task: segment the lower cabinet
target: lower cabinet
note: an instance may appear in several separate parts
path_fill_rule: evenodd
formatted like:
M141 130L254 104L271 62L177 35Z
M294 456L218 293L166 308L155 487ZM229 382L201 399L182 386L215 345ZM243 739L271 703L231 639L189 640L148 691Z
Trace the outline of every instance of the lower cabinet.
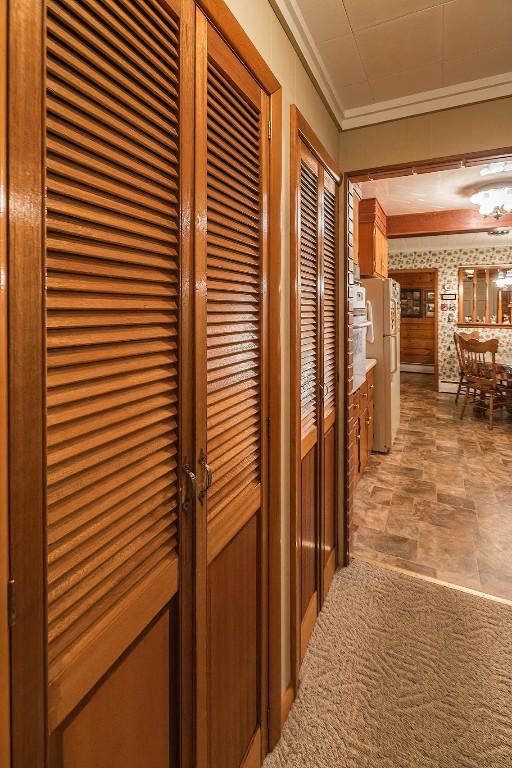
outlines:
M367 375L365 381L352 396L352 423L350 431L352 445L350 447L351 451L352 469L356 484L365 468L368 458L372 451L374 428L374 373L372 368Z

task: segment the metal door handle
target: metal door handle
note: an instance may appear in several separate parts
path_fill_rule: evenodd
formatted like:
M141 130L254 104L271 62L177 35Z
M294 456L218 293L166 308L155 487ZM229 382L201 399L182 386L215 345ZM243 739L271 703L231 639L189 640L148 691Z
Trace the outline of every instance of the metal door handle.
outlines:
M205 480L204 485L199 495L199 499L202 504L206 496L208 490L212 487L213 483L213 478L211 469L206 459L206 455L202 449L199 458L199 463L202 467L204 471Z
M186 485L187 485L185 496L182 507L185 512L188 512L191 504L195 496L196 490L196 476L191 469L189 463L182 466L182 470L186 477L187 481Z

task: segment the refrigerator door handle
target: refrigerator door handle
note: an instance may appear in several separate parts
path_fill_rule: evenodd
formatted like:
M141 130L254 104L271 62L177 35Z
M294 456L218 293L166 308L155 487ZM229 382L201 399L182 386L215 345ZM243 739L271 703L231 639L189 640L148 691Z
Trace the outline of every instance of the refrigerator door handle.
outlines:
M375 339L374 336L373 313L373 308L371 302L368 300L366 303L367 310L368 332L368 337L367 339L369 343L374 343Z
M397 373L398 367L398 339L396 335L391 335L390 338L393 342L394 346L393 361L393 368L390 373L393 374Z

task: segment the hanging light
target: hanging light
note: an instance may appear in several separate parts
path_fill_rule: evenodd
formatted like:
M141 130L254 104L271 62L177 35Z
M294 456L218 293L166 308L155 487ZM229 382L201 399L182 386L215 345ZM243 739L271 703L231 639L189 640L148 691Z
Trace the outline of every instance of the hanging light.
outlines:
M493 216L498 220L506 213L512 212L512 187L500 187L496 188L482 190L472 195L470 199L472 203L479 206L480 214L484 216Z

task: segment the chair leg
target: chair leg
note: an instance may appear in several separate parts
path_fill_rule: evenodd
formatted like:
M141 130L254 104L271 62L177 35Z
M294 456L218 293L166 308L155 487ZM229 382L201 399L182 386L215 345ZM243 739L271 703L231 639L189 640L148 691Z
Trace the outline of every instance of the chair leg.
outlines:
M463 380L463 374L460 374L460 378L458 388L455 399L455 404L458 404L458 402L460 394L462 388Z
M492 392L491 391L490 397L489 418L489 429L492 430L493 428L494 406L494 396Z
M465 396L460 416L460 417L461 422L464 416L467 405L470 390L469 385L466 389Z

